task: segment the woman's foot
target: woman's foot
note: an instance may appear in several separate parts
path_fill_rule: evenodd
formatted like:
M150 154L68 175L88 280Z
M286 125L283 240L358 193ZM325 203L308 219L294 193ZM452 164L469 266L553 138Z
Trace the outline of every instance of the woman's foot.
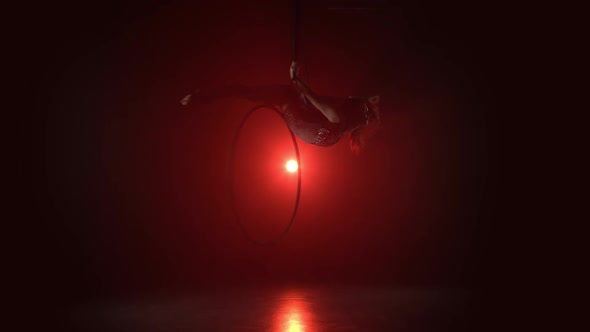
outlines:
M196 89L193 93L189 94L183 98L180 102L181 105L186 106L189 104L193 96L194 95L199 93L199 89Z

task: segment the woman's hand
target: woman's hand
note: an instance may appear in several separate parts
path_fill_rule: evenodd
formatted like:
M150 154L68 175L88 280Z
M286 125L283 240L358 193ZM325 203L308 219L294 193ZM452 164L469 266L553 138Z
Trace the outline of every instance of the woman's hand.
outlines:
M299 75L299 67L296 61L292 61L290 68L290 74L291 80L295 80Z

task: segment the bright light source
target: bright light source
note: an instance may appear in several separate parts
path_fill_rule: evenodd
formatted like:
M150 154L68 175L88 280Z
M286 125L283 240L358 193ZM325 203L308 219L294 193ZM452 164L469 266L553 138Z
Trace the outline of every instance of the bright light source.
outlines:
M286 168L288 172L293 172L297 171L298 167L297 161L293 160L289 160L286 164Z

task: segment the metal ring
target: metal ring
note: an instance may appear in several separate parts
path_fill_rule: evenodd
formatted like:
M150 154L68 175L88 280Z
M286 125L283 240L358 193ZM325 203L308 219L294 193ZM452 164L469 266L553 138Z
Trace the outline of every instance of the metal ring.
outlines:
M282 113L275 107L267 105L258 105L248 111L248 112L243 118L240 124L236 130L232 141L229 164L229 184L230 204L234 215L234 219L246 238L252 242L259 245L271 245L276 244L283 240L290 230L293 224L298 208L301 191L301 169L300 154L296 138L291 129L287 127L291 136L296 155L298 166L297 193L293 210L289 223L280 235L276 238L270 241L259 241L252 237L241 222L235 203L234 180L234 162L236 146L240 136L241 130L251 115L255 113L258 110L265 108L272 109L282 118Z

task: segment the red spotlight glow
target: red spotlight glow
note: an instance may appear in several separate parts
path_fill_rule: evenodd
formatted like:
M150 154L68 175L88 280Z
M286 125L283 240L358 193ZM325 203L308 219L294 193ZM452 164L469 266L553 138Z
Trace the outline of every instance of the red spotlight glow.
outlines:
M289 160L286 164L285 166L288 172L292 172L290 173L297 171L298 167L297 161L293 160Z

